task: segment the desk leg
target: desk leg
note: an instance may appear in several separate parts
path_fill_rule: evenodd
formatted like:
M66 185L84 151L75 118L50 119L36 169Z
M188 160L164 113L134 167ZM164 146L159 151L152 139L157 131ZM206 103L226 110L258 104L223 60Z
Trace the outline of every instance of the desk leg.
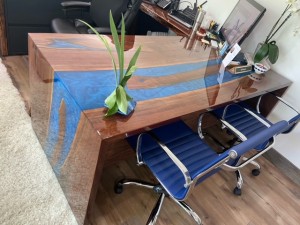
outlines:
M32 125L50 163L73 212L79 225L88 224L87 219L87 211L92 207L95 197L100 178L104 160L103 154L101 150L101 138L88 120L83 112L77 111L76 118L76 126L70 126L70 120L73 121L73 109L76 110L76 104L70 104L69 98L65 93L60 100L58 109L53 112L54 90L54 75L53 70L40 52L35 47L29 39L29 65L31 93L32 121ZM74 130L73 135L69 135L69 131L70 127ZM52 126L54 121L57 126Z
M104 157L100 148L101 142L100 136L95 131L88 120L83 116L79 123L75 138L67 158L61 170L61 175L57 177L62 188L73 212L77 220L78 224L88 224L87 217L87 213L93 206L98 187L103 166Z

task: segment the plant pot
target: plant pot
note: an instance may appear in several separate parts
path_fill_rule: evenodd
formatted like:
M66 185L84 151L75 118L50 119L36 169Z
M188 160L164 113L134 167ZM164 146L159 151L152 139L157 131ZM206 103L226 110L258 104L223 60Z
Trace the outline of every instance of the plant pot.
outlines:
M128 112L124 113L119 110L117 112L118 114L126 116L130 115L134 110L137 104L138 103L134 100L130 100L132 101L128 101L128 106L127 111ZM105 104L103 105L107 108L109 107Z
M265 76L265 74L261 74L253 73L247 76L250 78L250 79L256 81L254 82L258 82L262 81Z
M119 114L127 116L133 112L135 108L137 103L136 101L132 99L131 101L128 101L128 105L127 112L125 114L122 112L118 110L118 112Z
M117 113L123 115L127 116L133 112L137 104L137 102L128 95L127 91L127 87L126 87L122 90L124 91L123 95L126 95L126 100L124 99L120 98L118 101L117 96L118 88L117 88L111 93L109 97L106 98L104 102L104 106L109 109L108 110L106 116L110 116ZM124 107L125 103L126 105L126 101L127 99L127 110ZM111 107L110 109L109 105L110 103ZM126 114L124 111L126 110ZM120 92L119 95L120 97ZM123 111L122 109L123 107Z
M265 74L265 72L267 72L270 68L270 66L265 62L263 63L255 63L254 65L254 69L255 73L253 73L247 76L251 79L257 82L259 82L264 78Z

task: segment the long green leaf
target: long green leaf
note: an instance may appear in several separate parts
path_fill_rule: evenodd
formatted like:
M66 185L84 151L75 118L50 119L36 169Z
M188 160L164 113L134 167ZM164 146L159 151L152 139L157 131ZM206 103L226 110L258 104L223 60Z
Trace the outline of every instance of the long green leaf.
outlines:
M268 56L269 49L269 45L266 43L264 43L257 52L254 57L254 61L255 63L259 62L264 59L264 58Z
M133 73L134 73L137 68L138 67L134 65L130 68L131 69L127 71L120 84L120 86L121 84L124 88L127 82L131 77Z
M118 82L117 70L116 63L114 57L112 53L112 51L106 39L95 29L89 24L84 21L80 20L78 20L90 28L99 38L104 44L110 55L112 60L113 65L116 78L117 82Z
M123 78L124 74L124 56L125 40L125 24L123 15L122 13L121 29L121 50L120 59L121 59L119 63L120 63L120 82Z
M118 75L117 64L109 44L103 36L99 34L97 30L87 23L81 20L80 21L84 24L88 26L99 38L104 44L109 53L112 60L113 65L117 84L117 88L105 99L105 103L108 108L108 110L105 116L110 116L118 112L118 110L125 114L127 113L128 105L128 101L133 100L126 92L125 87L127 82L131 77L137 68L135 65L141 50L141 46L137 49L135 53L131 59L125 74L124 76L124 65L125 59L124 61L125 38L125 24L123 14L122 17L121 32L121 36L119 40L117 29L111 12L110 10L110 27L116 51L118 56L119 68L119 77Z
M109 109L113 108L114 104L115 106L116 100L116 90L115 90L105 99L105 103Z
M136 62L141 51L141 46L139 46L139 47L136 51L132 58L131 59L127 69L126 73L127 75L128 71L130 71L131 67L136 64Z
M118 111L118 106L116 101L115 104L112 108L108 109L107 114L106 112L105 116L108 117L117 113Z
M277 59L278 61L279 54L279 50L278 46L277 46L275 41L273 41L269 43L269 50L268 54L269 60L272 64L276 63Z
M116 52L117 50L119 65L119 72L120 76L119 76L117 81L119 85L121 79L123 76L123 72L121 68L125 67L122 65L124 64L122 55L123 53L122 49L121 48L118 34L114 20L112 14L111 10L109 15L110 23L110 27L113 39L115 46Z
M140 48L138 48L130 61L129 65L127 69L124 77L121 81L120 83L124 88L127 82L131 77L133 73L134 73L137 68L135 65L138 57L140 53L141 49L141 46L138 47Z
M122 113L126 114L127 112L128 104L127 100L126 93L125 89L120 85L118 85L116 93L117 93L117 100L118 108Z

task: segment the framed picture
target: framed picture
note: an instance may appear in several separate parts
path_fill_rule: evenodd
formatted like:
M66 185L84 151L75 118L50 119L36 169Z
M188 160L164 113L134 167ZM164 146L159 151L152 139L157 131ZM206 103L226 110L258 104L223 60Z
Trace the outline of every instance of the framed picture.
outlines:
M253 0L239 0L239 1L234 8L229 16L224 23L220 30L220 35L224 40L228 42L230 48L236 43L241 44L254 28L264 14L266 10L265 8Z

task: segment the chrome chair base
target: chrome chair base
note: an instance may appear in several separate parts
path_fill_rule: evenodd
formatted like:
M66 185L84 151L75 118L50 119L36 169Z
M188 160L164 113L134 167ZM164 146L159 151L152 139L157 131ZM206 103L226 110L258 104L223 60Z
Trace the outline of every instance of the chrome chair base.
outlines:
M133 185L143 187L150 189L152 189L155 193L160 194L160 195L150 215L146 224L147 225L154 225L156 222L160 212L165 197L170 197L166 191L164 190L162 186L158 184L154 184L135 179L123 179L117 182L116 183L114 189L116 194L121 194L123 191L123 186L129 185ZM200 218L191 208L188 204L183 201L179 201L171 197L171 199L183 209L189 215L194 219L197 224L202 225L202 222Z
M251 172L253 176L258 176L260 173L261 168L259 164L255 161L251 161L250 164L251 164L256 167L256 168L251 171L253 172ZM244 161L248 160L248 158L244 157L243 158Z
M240 196L242 193L241 188L242 190L243 180L242 175L240 171L241 170L237 170L236 172L235 170L237 180L237 184L233 191L234 194ZM250 164L251 164L256 167L256 168L251 171L253 172L251 172L253 176L258 176L260 174L260 170L261 168L259 164L255 161L251 161ZM248 158L244 157L241 159L244 161L248 160Z
M241 191L242 186L243 184L243 180L240 170L236 170L238 171L235 171L237 180L237 186L234 188L233 193L236 195L240 196L242 192Z
M211 118L210 119L214 118L217 119L213 114L208 113L204 113L199 117L198 126L198 132L199 136L203 141L207 138L211 139L216 145L220 147L223 151L241 143L241 141L236 138L232 138L231 140L226 142L222 141L219 140L203 130L202 127L203 120L205 116L210 116ZM242 194L241 187L242 189L243 180L242 175L240 171L234 171L236 172L237 182L236 186L233 191L234 194L239 196ZM252 171L252 175L257 177L260 173L261 166L255 161L251 161L250 164L251 164L255 167ZM219 128L224 131L230 136L227 137L234 135L231 130L229 130L227 126L225 124L221 123ZM242 157L239 162L238 164L248 160L248 158L246 157Z

